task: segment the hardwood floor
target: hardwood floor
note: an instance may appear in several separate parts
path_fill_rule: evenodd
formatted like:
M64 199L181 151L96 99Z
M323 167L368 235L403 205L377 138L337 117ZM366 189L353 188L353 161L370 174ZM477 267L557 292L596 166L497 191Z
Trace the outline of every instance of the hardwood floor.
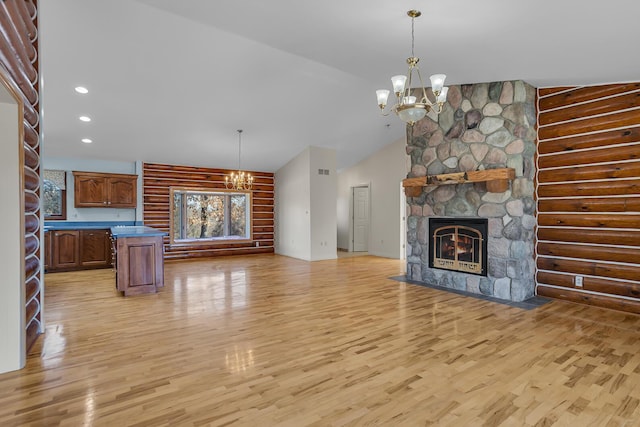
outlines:
M48 274L44 303L46 331L24 370L0 375L0 426L205 426L364 426L583 426L628 427L640 425L640 316L556 301L529 311L391 280L403 271L400 261L365 256L310 263L280 256L261 255L166 263L165 287L157 294L123 298L115 292L112 272L105 270Z

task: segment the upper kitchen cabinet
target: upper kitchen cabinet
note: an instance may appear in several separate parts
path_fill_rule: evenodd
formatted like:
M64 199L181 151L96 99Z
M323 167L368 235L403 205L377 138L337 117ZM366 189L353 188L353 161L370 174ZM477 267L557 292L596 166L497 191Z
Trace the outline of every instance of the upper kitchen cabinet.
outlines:
M75 208L88 207L133 208L136 208L137 202L137 175L84 172L74 171L74 204Z

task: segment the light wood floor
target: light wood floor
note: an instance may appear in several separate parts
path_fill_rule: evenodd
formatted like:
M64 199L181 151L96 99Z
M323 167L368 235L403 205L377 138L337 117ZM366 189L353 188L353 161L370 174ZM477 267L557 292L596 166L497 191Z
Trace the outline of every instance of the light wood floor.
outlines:
M276 426L587 426L624 427L640 426L640 317L556 301L529 311L386 279L402 272L401 262L368 256L309 263L279 256L262 255L166 264L166 286L159 294L124 298L113 290L113 273L107 270L46 275L46 335L38 341L40 353L30 357L25 370L0 375L0 426L201 426L205 425Z

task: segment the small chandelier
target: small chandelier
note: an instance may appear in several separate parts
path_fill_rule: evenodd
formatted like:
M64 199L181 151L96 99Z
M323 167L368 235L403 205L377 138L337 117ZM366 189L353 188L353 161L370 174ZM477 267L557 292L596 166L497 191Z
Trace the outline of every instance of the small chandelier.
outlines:
M418 66L419 58L414 55L414 19L421 16L421 12L416 10L410 10L406 13L412 20L412 39L411 56L406 61L409 67L408 72L408 76L402 75L396 75L391 78L394 92L397 98L396 104L391 109L402 120L412 127L418 121L425 117L429 111L433 111L438 115L442 110L442 108L447 96L448 87L444 87L445 74L435 74L430 76L431 84L431 89L436 102L432 102L428 99L426 90L423 83ZM389 113L384 113L390 91L385 89L380 89L376 91L378 104L382 114L386 116ZM412 79L414 70L416 72L420 85L421 97L419 101L416 96L411 95Z
M251 190L254 179L252 175L241 170L241 135L243 131L242 129L238 129L238 172L231 172L231 174L225 177L225 185L227 189L240 191L247 190Z

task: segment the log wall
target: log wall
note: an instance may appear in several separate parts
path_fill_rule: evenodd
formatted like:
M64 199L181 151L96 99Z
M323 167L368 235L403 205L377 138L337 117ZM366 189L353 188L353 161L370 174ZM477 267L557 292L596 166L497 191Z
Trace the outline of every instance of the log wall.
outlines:
M255 179L252 194L252 241L239 242L184 244L171 245L169 236L165 237L165 259L179 259L262 253L274 253L274 177L273 173L249 171ZM144 163L143 168L143 216L145 225L153 227L170 233L170 187L206 188L213 190L225 189L224 177L232 171L227 170L158 164Z
M0 64L2 74L18 88L23 101L24 113L23 128L24 140L23 145L24 155L23 176L24 190L24 223L25 249L24 258L25 264L26 352L30 349L41 331L41 280L40 217L40 138L39 85L37 0L3 0L0 4Z
M566 87L538 89L538 152L537 197L538 217L537 240L537 294L545 296L637 313L640 313L640 82L586 87ZM576 286L575 278L583 275L583 287Z

